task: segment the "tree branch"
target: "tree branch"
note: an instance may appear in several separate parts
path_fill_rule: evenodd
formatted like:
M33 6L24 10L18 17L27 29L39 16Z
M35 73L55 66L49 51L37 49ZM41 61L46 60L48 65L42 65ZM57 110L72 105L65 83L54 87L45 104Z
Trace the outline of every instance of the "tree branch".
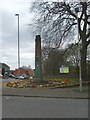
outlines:
M90 39L88 40L86 45L88 46L90 43Z
M90 37L90 32L86 35L86 39Z
M76 18L77 20L77 16L69 9L71 8L66 6L68 5L64 4L69 14Z

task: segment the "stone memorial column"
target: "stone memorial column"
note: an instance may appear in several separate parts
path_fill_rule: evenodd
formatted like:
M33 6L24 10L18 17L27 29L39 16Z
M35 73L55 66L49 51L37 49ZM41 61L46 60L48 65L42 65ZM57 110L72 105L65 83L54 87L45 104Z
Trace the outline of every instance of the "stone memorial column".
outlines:
M38 81L42 81L42 68L41 55L41 39L40 35L36 35L35 42L35 80Z

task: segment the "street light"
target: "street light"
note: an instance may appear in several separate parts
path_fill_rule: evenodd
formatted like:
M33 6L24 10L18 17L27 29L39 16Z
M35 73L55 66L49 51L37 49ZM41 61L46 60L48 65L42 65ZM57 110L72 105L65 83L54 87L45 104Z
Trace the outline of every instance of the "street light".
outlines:
M18 68L20 68L20 47L19 43L20 45L19 36L19 14L16 14L14 15L18 17Z

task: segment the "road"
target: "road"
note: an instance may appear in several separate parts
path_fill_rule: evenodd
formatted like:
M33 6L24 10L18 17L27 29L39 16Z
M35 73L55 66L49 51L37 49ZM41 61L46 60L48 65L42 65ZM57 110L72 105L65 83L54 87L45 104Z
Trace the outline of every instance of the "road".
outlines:
M9 97L7 96L3 96L2 99L2 108L3 118L88 118L88 100L86 99L64 99L56 98L58 99L54 98L39 98L35 97L37 98L29 97L19 97L13 96Z

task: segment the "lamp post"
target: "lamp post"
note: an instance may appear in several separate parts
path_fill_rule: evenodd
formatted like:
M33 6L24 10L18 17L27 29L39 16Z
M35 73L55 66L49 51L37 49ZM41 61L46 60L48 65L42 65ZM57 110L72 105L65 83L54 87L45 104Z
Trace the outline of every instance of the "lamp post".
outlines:
M19 34L19 14L16 14L14 15L18 17L18 70L20 67L20 47ZM19 72L18 75L19 77Z
M19 14L16 14L14 15L18 17L18 69L20 66L20 48L19 45L20 47L19 43L20 45L19 38Z

